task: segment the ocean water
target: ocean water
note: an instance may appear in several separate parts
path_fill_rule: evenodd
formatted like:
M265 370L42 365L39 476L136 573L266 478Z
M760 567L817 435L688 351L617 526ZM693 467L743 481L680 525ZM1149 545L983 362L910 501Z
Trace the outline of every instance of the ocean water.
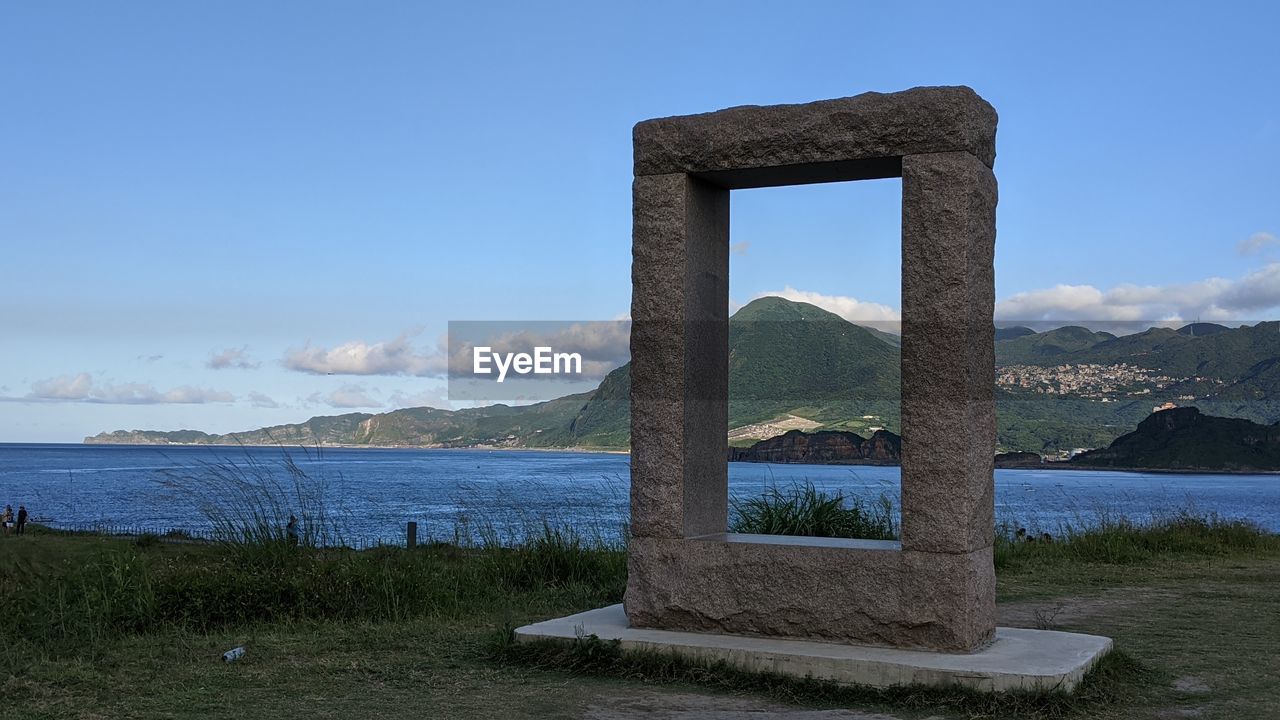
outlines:
M420 538L452 539L458 533L474 536L488 532L508 541L545 522L616 540L628 515L629 456L621 454L501 450L355 449L109 446L0 444L0 504L25 504L35 521L63 527L124 526L162 531L174 528L203 533L211 528L201 506L227 489L216 468L257 466L288 486L285 455L309 476L304 489L340 527L344 540L352 543L403 542L406 522L417 521ZM1064 524L1087 525L1106 515L1142 520L1188 508L1229 518L1249 519L1280 533L1280 475L1161 474L1099 471L1002 469L995 472L997 520L1039 531L1055 532ZM757 496L768 488L804 483L871 499L887 494L896 504L900 470L893 467L794 465L730 463L730 495L734 498Z

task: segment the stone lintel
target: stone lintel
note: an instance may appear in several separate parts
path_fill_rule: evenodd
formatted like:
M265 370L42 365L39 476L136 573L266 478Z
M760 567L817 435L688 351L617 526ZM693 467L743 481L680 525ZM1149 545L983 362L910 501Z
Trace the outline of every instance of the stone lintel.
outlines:
M708 113L647 120L637 124L633 131L635 176L681 173L728 173L727 177L751 177L745 171L840 162L865 161L928 153L969 152L989 167L994 164L997 115L994 108L967 86L948 87L920 87L896 93L865 93L856 96L804 104L736 107ZM748 187L859 179L856 173L849 177L832 176L810 180L803 172L795 171L758 184L735 184L729 179L723 187Z

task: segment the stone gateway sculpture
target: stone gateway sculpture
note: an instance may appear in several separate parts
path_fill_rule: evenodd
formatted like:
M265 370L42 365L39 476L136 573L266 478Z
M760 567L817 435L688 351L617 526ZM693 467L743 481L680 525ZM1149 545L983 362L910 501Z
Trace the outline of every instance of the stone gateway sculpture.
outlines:
M634 128L631 530L625 616L636 627L785 637L970 652L991 641L995 628L993 452L996 442L994 393L993 264L997 186L994 175L996 111L968 87L937 87L785 106L749 107L641 122ZM902 177L902 540L897 542L728 534L727 465L729 198L732 189Z
M631 535L628 545L629 578L623 603L518 628L516 640L575 642L588 635L618 642L622 648L671 652L696 662L725 662L742 669L882 687L905 684L961 685L982 690L1072 689L1112 644L1107 637L995 626L993 459L996 441L994 377L995 110L966 87L936 87L794 105L732 108L707 114L649 120L634 127L633 282L631 353ZM727 477L729 201L733 189L892 177L902 179L901 542L729 534Z

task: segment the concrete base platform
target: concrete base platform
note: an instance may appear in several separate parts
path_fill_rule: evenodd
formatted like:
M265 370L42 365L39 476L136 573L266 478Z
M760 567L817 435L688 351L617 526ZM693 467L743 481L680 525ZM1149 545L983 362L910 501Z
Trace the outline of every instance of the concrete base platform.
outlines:
M607 641L618 640L622 649L670 652L694 661L721 662L743 670L878 687L901 685L960 685L984 691L1033 690L1073 690L1088 670L1113 647L1110 638L1083 634L998 627L995 640L987 649L971 654L952 654L785 639L653 630L629 627L621 604L517 628L514 635L520 643L540 640L569 641L592 635Z

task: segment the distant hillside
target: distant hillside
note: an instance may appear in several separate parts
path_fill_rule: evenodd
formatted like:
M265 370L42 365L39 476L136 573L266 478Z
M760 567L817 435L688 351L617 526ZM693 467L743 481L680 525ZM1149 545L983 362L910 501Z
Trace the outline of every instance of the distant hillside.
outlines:
M898 420L899 368L896 336L857 326L813 305L766 296L741 308L730 320L730 425L735 428L793 413L830 427L860 429L876 426L896 428ZM91 443L158 443L333 444L446 447L477 445L538 447L628 448L630 375L629 364L610 372L595 391L528 406L494 406L454 411L425 408L404 409L375 415L361 413L313 418L305 422L225 435L144 431L104 433L85 440Z
M1124 362L1178 376L1205 376L1220 380L1237 379L1259 362L1280 357L1280 321L1233 328L1203 323L1183 327L1179 330L1154 327L1142 332L1121 336L1092 332L1082 327L1064 327L997 343L997 365L1021 364L1038 365L1077 363L1113 364Z
M995 339L997 342L1006 340L1010 340L1029 335L1037 334L1035 330L1021 326L1013 326L1011 327L997 327L995 331Z
M1068 362L1065 358L1075 353L1090 349L1103 342L1115 339L1115 336L1108 333L1096 333L1085 328L1076 326L1068 326L1041 333L1021 334L1006 340L998 341L996 346L997 364L1038 364Z
M1198 322L1189 324L1178 329L1177 332L1183 335L1202 337L1219 333L1229 331L1229 327L1223 325L1212 323L1204 323Z
M1136 430L1117 438L1109 447L1084 453L1071 460L1075 464L1106 467L1230 471L1280 471L1280 424L1263 425L1240 419L1217 417L1202 414L1196 407L1183 407L1153 413L1139 424Z
M1164 387L1148 387L1152 395L1137 402L1129 412L1112 413L1119 420L1136 422L1146 415L1134 418L1131 411L1156 405L1155 400L1171 400L1181 405L1192 401L1208 414L1243 418L1268 424L1280 418L1280 322L1272 321L1234 328L1208 323L1191 324L1178 330L1157 328L1119 337L1075 327L1067 327L996 343L998 366L1019 365L1054 366L1070 364L1109 366L1124 364L1157 372L1179 380ZM1085 408L1087 418L1095 416L1097 408ZM1066 414L1050 413L1058 418L1067 418Z
M757 300L737 311L729 328L730 427L767 420L791 413L833 426L868 415L876 416L884 427L897 428L898 420L900 372L898 348L883 341L878 334L810 304L791 302L771 296Z
M835 428L897 427L900 371L898 348L883 333L860 327L814 305L765 296L744 306L731 318L729 332L729 427L736 428L792 414ZM597 441L606 439L626 445L629 437L629 363L611 373L573 421L574 434Z
M1106 446L1145 418L1160 403L1194 404L1210 416L1238 417L1267 424L1280 420L1280 322L1235 328L1202 323L1178 329L1156 328L1124 337L1070 326L1040 333L1021 327L999 329L996 345L999 450L1041 453ZM879 429L899 430L899 349L897 336L858 326L815 306L767 296L742 307L730 320L729 343L730 405L728 430L738 430L734 444L771 436L760 432L780 421L814 430L842 430L869 435ZM87 438L88 443L167 443L326 444L444 447L466 446L624 448L629 446L629 364L610 372L595 391L528 406L498 405L454 411L418 407L378 414L354 413L226 435L211 435L197 431L118 431Z
M586 401L588 394L577 394L542 403L516 407L500 405L451 411L424 407L398 410L374 415L362 413L314 417L304 423L281 425L250 431L216 435L190 431L118 431L85 438L87 444L210 444L285 445L351 445L441 447L462 447L479 445L545 447L573 446L575 442L569 426L575 414Z

